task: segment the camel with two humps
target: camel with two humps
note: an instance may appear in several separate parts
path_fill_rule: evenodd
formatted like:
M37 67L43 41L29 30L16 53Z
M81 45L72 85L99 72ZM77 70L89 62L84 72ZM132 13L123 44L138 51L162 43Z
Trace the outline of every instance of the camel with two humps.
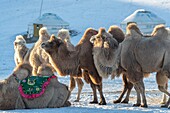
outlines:
M82 69L87 73L84 73L83 75L85 79L86 77L89 83L90 81L91 89L92 87L94 97L92 102L89 103L98 103L96 88L97 88L100 94L100 100L99 104L101 105L105 105L106 104L105 99L103 95L102 88L102 79L99 75L95 67L92 54L92 47L93 47L90 41L91 36L96 35L98 32L95 30L91 28L90 28L86 30L83 36L79 42L75 47L75 51L70 51L68 50L66 45L61 39L57 38L53 35L51 37L49 41L42 43L41 47L45 50L49 57L50 61L50 62L59 75L64 76L69 74L73 76L77 76L82 74L81 68Z
M6 79L1 81L0 84L0 108L1 110L20 109L29 109L48 108L54 108L70 106L70 101L69 103L68 99L70 95L70 92L67 87L66 85L59 83L59 82L56 77L50 81L50 82L46 88L45 92L40 96L36 98L30 99L23 96L22 96L20 91L19 90L20 82L24 80L26 78L32 75L32 66L31 68L30 64L24 63L20 63L14 70L12 74ZM50 71L46 70L48 74L50 75ZM40 68L40 72L42 72L41 70Z
M106 73L104 73L101 71L100 75L106 78L109 77L106 75L113 74L113 76L117 75L109 72L115 72L109 70L114 69L115 66L113 65L117 63L119 68L122 69L129 81L135 85L136 85L133 80L133 76L131 79L129 76L132 76L127 73L127 69L125 69L119 64L122 62L127 62L131 59L130 58L128 59L129 56L127 55L125 56L128 56L126 60L126 57L123 57L125 59L122 59L122 50L124 52L129 50L130 51L128 46L126 45L128 44L124 44L125 43L128 35L127 34L125 40L121 43L119 45L119 47L117 47L117 43L116 43L115 39L113 39L106 37L102 37L102 38L99 36L92 37L93 43L94 45L96 42L96 47L92 50L96 52L96 53L95 52L94 57L98 55L100 54L98 53L97 52L98 51L99 53L99 50L102 54L101 53L100 56L101 57L97 59L95 64L95 66L97 62L98 64L96 65L100 66L96 69L104 70L103 66L104 67L107 67ZM157 72L157 82L159 83L159 87L158 88L162 90L161 88L163 87L165 90L165 84L167 84L165 81L160 88L160 84L159 82L161 81L159 75L160 77L160 72ZM141 101L138 93L138 99L137 104L134 104L134 106L138 106L147 107L147 105L144 100L142 101L146 104L141 105L140 101ZM107 63L107 61L104 61L104 63L102 63L103 58L107 59L108 61L112 62L111 64ZM144 76L148 76L148 73L151 73L152 71L150 72L144 72L142 77ZM138 32L142 37L142 35L138 28L137 34ZM124 45L124 50L120 45L123 43ZM154 36L154 39L157 36L153 35L155 34L154 31L152 35ZM145 39L147 40L152 40L153 38L152 36L152 38ZM132 45L129 47L132 49L135 47L131 47ZM136 66L138 71L140 68ZM109 50L109 48L112 48L112 51ZM137 90L137 86L135 86L136 91ZM126 64L126 66L129 66L129 64ZM166 107L167 105L168 101L165 105ZM108 52L110 54L108 57ZM129 33L128 29L127 32L128 33ZM132 40L131 38L131 40L129 39L131 42ZM113 57L109 57L110 55ZM108 58L112 58L111 60ZM167 77L163 77L161 78L165 78ZM100 31L103 32L104 30ZM135 37L137 36L135 35L134 35ZM128 54L132 55L129 53L128 53ZM103 67L102 68L102 69L99 68ZM133 69L132 66L131 69ZM167 80L168 79L164 80L167 81ZM168 94L167 91L166 94ZM144 38L142 38L143 39L144 41ZM104 45L99 45L102 44ZM117 61L115 60L118 59ZM138 77L134 78L135 79ZM97 42L98 40L98 44ZM119 61L120 63L118 63ZM102 55L104 56L101 56Z
M49 64L49 58L45 51L41 48L41 44L46 41L50 39L50 35L46 27L42 27L39 31L39 38L38 40L30 50L30 53L29 62L33 68L33 75L37 75L37 72L40 65L45 64ZM80 99L80 95L83 85L83 83L81 79L79 78L73 78L71 75L70 78L70 91L72 91L75 87L76 81L78 85L78 90L77 99L74 101L79 101ZM61 39L71 43L70 41L70 37L69 32L68 30L62 29L63 30L59 30L58 35ZM71 46L67 47L70 48L70 47Z

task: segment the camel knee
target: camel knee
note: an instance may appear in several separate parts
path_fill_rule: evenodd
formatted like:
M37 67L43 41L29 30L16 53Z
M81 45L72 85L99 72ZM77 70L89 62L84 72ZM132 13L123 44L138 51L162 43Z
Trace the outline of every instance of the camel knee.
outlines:
M99 75L98 77L95 75L90 75L90 78L92 82L96 85L100 85L102 83L102 79Z
M84 85L83 81L81 80L83 79L76 78L77 84L79 89L82 89Z
M96 85L100 85L102 83L102 79L95 79L90 77L92 82Z

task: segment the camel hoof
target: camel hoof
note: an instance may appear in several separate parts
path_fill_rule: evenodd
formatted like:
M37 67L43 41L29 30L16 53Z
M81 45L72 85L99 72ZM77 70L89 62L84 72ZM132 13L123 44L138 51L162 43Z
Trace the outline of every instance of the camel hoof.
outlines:
M63 106L64 107L72 106L70 105L72 104L68 101L67 100Z
M165 104L167 103L163 101L161 102L159 103L161 104Z
M133 107L137 107L141 106L141 104L133 104Z
M100 101L99 105L106 105L106 102L104 101Z
M113 101L113 103L116 103L114 104L119 103L122 101L118 99L118 100Z
M166 108L169 107L165 104L161 105L162 108Z
M98 104L98 101L93 101L91 102L89 103L91 104Z
M144 104L139 106L142 107L147 108L148 107L147 104Z
M75 100L73 101L75 102L79 102L79 100L77 99Z

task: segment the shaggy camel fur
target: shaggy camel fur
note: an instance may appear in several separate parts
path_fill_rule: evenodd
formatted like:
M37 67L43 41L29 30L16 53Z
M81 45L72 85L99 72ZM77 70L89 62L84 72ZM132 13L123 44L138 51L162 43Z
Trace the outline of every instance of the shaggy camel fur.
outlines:
M114 66L115 63L113 57L111 59L111 57L109 58L114 50L111 49L115 49L116 46L123 41L124 37L125 37L123 31L117 26L111 26L108 31L109 33L106 32L104 28L100 28L98 34L93 36L92 37L90 41L93 43L93 57L95 65L98 71L100 76L106 78L111 74L113 74L116 67L117 66ZM129 97L132 87L133 89L133 84L128 81L125 73L123 73L122 78L124 85L123 91L122 92L118 99L113 102L116 103L120 103L125 93L127 92L126 98L121 102L124 103L128 103L129 99ZM111 38L111 44L113 45L109 45L109 41L105 42L105 40L109 39L110 40L109 38ZM120 67L119 68L119 76L122 72L122 71ZM112 65L107 65L110 63ZM116 39L117 41L114 40ZM109 50L108 52L106 51ZM102 47L102 51L101 49ZM117 42L118 40L118 43ZM113 48L110 48L111 47Z
M157 81L159 90L170 96L170 93L168 93L165 87L166 82L168 77L169 79L170 77L170 67L169 63L170 59L169 60L170 49L169 51L170 43L170 37L169 32L165 27L164 25L160 25L156 26L154 31L156 31L152 34L152 38L143 38L139 29L136 25L137 24L129 24L127 27L127 34L125 40L121 43L120 48L121 48L120 53L120 59L119 59L121 67L125 70L126 70L128 77L127 75L128 80L134 84L134 87L137 92L137 103L133 106L138 106L147 107L146 97L145 96L145 89L143 81L144 74L146 73L157 72ZM167 107L168 107L170 103L170 97L169 99L165 105L162 106ZM142 97L143 104L141 104L141 101L140 94ZM163 81L163 84L160 83Z
M22 80L28 76L32 75L31 74L32 68L29 64L25 64L25 63L23 64L19 64L14 70L13 74L6 79L0 82L0 109L3 110L16 109L35 108L47 108L52 107L50 108L56 107L69 106L68 97L69 97L69 93L68 89L65 85L61 84L56 80L58 79L52 79L45 92L42 96L38 97L39 98L29 99L23 98L20 94L18 89L19 83L18 81ZM62 100L62 101L60 100L61 98Z
M14 56L14 60L16 65L20 65L18 64L21 63L25 61L28 61L28 58L25 57L29 55L29 50L26 46L26 42L22 35L18 35L17 37L16 35L16 38L14 42L14 49L15 51Z
M51 36L50 40L48 42L44 42L41 46L48 54L50 59L50 62L58 73L59 74L62 76L68 75L68 74L72 75L72 76L81 74L81 69L88 71L88 74L84 74L87 76L88 75L90 79L91 86L93 91L94 98L92 102L90 103L98 103L96 91L96 88L98 88L100 95L100 103L98 104L102 105L106 104L105 99L103 95L102 88L102 79L99 75L95 67L92 55L92 45L90 42L91 35L92 36L97 34L97 31L90 28L86 30L83 36L76 47L75 46L76 51L69 51L67 48L67 47L61 39L57 39L55 36Z
M107 55L104 56L103 54L108 52L105 52L110 50L108 48L109 46L114 55L115 47L111 48L113 44L113 41L110 41L113 39L109 39L110 37L109 35L107 36L105 31L106 30L100 29L98 34L94 36L91 39L91 41L94 45L93 52L95 64L96 68L97 67L98 71L101 75L99 76L105 76L103 77L107 78L109 74L110 72L107 71L110 71L108 66L105 60L103 62L103 59L106 59L112 63L114 63L110 61L114 61L115 57L110 57L113 59L108 59ZM120 65L116 71L116 75L115 73L112 69L112 73L113 79L117 74L118 76L122 73L123 74L122 79L123 79L124 87L122 92L119 98L115 101L113 102L116 103L120 103L122 98L126 92L127 91L128 91L126 97L122 102L123 103L128 103L129 99L129 97L132 87L133 89L133 84L128 80L126 76L128 76L124 69L123 69ZM113 29L117 29L119 27L111 27L114 28L111 30L116 31L118 30L113 30ZM166 99L164 95L163 100L164 103ZM143 75L146 76L148 76L148 74ZM117 38L113 37L113 38L118 39L119 37ZM118 32L116 33L120 33L122 32ZM118 35L114 35L114 36L118 36ZM107 42L107 46L105 46L106 44ZM111 64L109 65L113 65L115 64ZM120 36L121 36L121 34L119 35ZM102 57L100 56L103 55ZM138 32L140 32L139 30ZM106 35L107 37L106 39ZM108 73L108 75L106 74Z
M38 40L33 47L30 53L29 61L31 65L33 68L33 75L37 75L37 71L39 66L43 63L49 63L49 59L47 53L46 55L45 51L43 51L41 47L40 48L41 43L46 41L50 39L49 32L48 34L47 28L44 27L40 29L39 32L39 36L40 36Z

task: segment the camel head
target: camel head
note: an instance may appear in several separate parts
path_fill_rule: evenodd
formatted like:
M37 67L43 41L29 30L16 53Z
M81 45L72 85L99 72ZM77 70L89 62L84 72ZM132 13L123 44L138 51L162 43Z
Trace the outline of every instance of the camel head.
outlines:
M61 39L57 38L53 35L51 35L50 40L47 41L42 43L41 46L42 49L46 51L45 52L49 53L49 54L55 51L59 51L58 50L61 44L65 44L64 43Z
M54 71L53 67L49 64L43 64L38 67L38 71L37 72L38 76L50 76L54 75Z
M90 41L91 41L92 44L93 42L93 56L94 62L98 72L99 72L99 75L104 78L108 78L108 74L109 76L115 69L116 71L117 65L118 48L118 41L117 43L116 38L115 40L109 32L108 34L104 28L100 28L98 34L91 37Z
M118 43L114 38L113 39L111 34L106 32L104 28L100 28L99 31L100 32L96 35L92 36L90 40L91 42L92 44L93 42L93 47L96 47L103 48L107 49L111 47L113 48L117 48L118 47Z
M13 70L13 74L11 75L15 75L19 80L21 80L27 77L28 76L32 75L32 68L30 64L26 63L22 63L20 64Z
M16 35L16 38L14 42L14 49L19 48L23 48L21 47L26 46L26 42L22 35L18 35L17 37Z

